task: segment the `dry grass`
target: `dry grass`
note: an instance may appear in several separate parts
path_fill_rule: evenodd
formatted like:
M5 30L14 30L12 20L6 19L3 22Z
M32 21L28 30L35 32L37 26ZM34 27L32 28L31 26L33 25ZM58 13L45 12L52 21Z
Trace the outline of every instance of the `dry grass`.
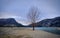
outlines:
M0 35L0 38L33 38L31 36L27 35L17 35L19 36L13 35Z
M20 28L22 29L19 28L0 28L0 32L1 30L2 29L2 32L4 32L4 34L0 34L0 38L60 38L60 35L56 35L51 33L40 30L36 30L34 31L31 29L27 29L23 28L25 29Z

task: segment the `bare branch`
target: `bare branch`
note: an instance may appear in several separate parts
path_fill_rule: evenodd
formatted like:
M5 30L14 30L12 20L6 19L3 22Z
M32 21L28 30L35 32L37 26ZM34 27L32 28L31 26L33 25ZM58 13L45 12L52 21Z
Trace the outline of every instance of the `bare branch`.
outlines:
M38 20L40 12L39 12L38 8L34 7L32 7L29 11L27 18L33 23L34 23Z
M38 8L34 7L32 7L29 11L27 18L29 19L33 27L33 31L34 29L34 28L36 24L35 24L39 17L39 13L40 14L38 10Z

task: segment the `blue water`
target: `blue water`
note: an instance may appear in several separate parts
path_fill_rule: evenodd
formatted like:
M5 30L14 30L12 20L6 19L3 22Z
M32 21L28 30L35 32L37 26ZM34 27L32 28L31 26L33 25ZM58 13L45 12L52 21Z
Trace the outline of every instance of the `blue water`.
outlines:
M60 35L60 30L56 29L58 28L52 27L35 27L35 30L40 30L44 31L55 34ZM32 29L32 27L27 27L30 28Z

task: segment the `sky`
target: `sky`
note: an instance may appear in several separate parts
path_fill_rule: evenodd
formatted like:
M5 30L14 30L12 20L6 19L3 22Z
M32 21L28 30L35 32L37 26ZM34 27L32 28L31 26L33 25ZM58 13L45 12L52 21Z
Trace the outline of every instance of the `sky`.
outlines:
M49 18L52 18L60 16L60 0L0 0L0 18L15 18L16 21L24 25L28 25L30 23L27 17L28 12L29 14L29 9L33 6L37 7L39 9L40 15L39 17L40 19L41 20Z

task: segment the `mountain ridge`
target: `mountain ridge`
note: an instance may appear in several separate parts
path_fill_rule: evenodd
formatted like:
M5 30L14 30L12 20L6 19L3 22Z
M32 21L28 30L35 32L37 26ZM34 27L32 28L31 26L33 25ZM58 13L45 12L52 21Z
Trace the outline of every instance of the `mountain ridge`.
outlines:
M38 22L37 22L35 27L60 27L60 17L54 17L56 18L49 19L45 19ZM0 19L0 27L32 27L32 25L31 24L27 26L25 26L19 23L13 18L9 18L5 19Z
M46 19L42 20L36 23L36 27L60 27L60 17L54 17L56 18ZM31 23L29 26L31 27Z
M17 27L21 26L22 28L23 25L18 23L14 18L9 18L5 19L0 19L0 27L6 27L4 26L9 27L15 26L13 27L17 26Z

